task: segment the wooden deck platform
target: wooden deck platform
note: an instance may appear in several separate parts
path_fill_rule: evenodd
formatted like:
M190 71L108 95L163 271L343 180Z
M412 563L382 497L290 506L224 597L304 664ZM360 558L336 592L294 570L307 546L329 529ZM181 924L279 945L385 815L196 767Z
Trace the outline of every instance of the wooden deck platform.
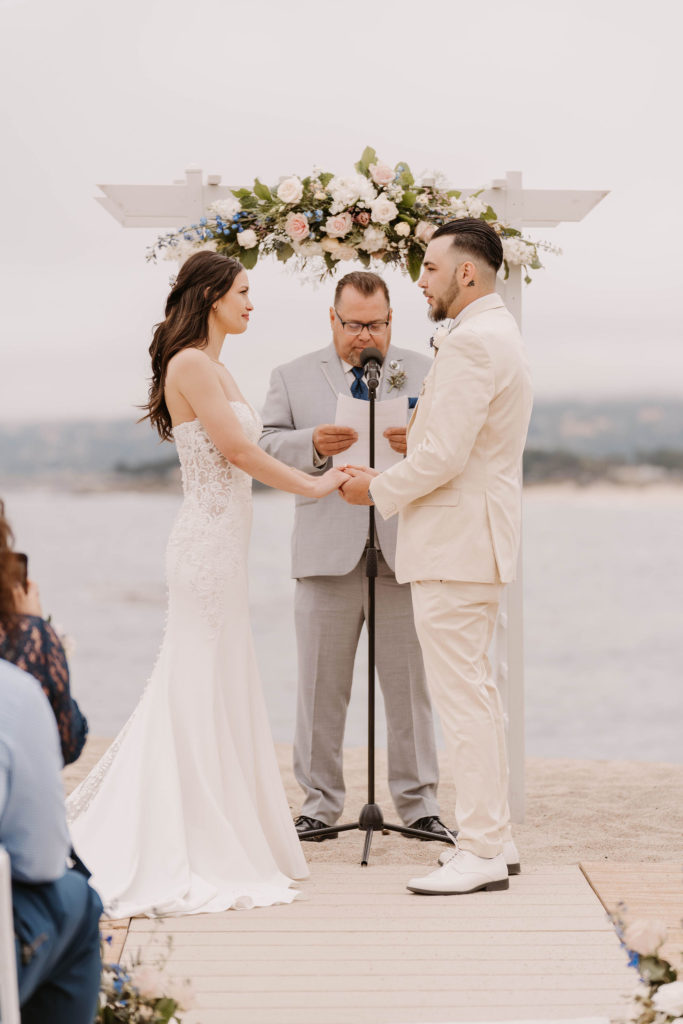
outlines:
M667 918L672 925L671 944L676 946L683 908L683 871L676 865L631 865L595 864L530 868L511 880L509 891L457 897L419 897L406 892L405 880L425 865L380 865L367 868L339 863L315 863L311 880L301 884L302 897L290 906L155 921L142 919L116 923L112 953L154 962L172 937L168 973L193 980L199 1006L184 1018L188 1024L417 1024L472 1021L547 1020L598 1017L621 1020L636 979L606 917L605 908L623 899L634 913Z

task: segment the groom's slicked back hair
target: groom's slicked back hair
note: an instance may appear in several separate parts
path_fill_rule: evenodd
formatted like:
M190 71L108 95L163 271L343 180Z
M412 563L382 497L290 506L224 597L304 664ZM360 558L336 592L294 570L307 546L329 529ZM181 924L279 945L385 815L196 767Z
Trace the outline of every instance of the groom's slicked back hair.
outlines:
M382 291L389 307L390 303L389 290L383 278L377 274L367 271L356 271L347 274L338 281L334 296L334 307L338 305L343 289L348 286L353 288L366 297L370 297L378 291Z
M454 246L485 262L496 274L503 263L503 250L501 241L497 233L486 221L476 218L463 218L445 223L436 230L432 236L433 239L445 236L451 236Z

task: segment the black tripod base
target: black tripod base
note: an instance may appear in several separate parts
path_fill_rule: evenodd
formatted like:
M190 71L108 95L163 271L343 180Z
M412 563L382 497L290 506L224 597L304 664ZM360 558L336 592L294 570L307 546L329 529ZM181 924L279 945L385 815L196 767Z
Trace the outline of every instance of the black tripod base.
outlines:
M375 831L394 832L409 837L425 840L442 842L451 846L455 837L455 832L453 838L437 836L433 833L400 825L385 823L381 809L377 803L363 805L357 822L338 826L330 826L306 832L306 839L322 839L337 835L341 832L358 829L366 832L364 843L361 866L367 866L373 835Z

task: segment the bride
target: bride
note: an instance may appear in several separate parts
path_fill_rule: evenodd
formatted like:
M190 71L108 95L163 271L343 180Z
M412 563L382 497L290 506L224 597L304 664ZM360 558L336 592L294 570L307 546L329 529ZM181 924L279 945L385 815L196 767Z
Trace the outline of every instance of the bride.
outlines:
M187 259L167 300L164 321L157 326L151 346L152 376L146 415L164 440L175 441L181 465L184 498L167 547L168 619L157 662L137 707L103 758L70 797L67 804L74 847L93 873L92 881L111 916L182 914L269 905L296 898L290 881L308 874L280 778L253 651L248 608L247 552L251 521L251 477L283 490L320 499L340 486L348 477L336 469L315 478L277 462L257 446L262 424L219 359L225 335L245 332L252 308L247 276L238 261L204 250Z

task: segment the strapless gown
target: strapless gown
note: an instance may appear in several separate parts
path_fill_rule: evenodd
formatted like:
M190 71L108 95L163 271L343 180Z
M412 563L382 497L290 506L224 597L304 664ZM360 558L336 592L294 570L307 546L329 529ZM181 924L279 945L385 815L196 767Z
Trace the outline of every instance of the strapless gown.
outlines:
M247 553L252 519L251 477L230 464L215 447L197 419L175 427L174 436L181 464L184 500L172 530L167 549L168 612L166 628L157 661L137 707L106 754L66 802L74 848L93 873L92 881L111 916L184 914L256 907L294 900L291 882L308 874L279 773L253 648L248 605ZM249 439L257 441L262 426L250 406L235 401L232 405Z

